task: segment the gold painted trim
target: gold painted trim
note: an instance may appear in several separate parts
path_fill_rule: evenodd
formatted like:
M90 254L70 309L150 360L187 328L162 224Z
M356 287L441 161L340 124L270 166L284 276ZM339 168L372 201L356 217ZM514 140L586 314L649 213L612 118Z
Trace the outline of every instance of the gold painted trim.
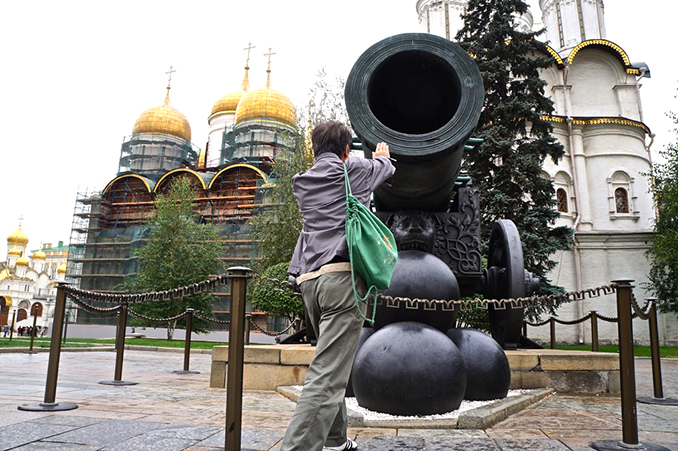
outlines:
M545 45L546 50L556 61L559 65L564 66L565 64L562 58L553 48L548 45Z
M275 119L255 118L247 119L241 121L234 124L234 128L241 128L253 124L272 124L278 126L282 126L291 130L294 131L294 127L292 124L279 120Z
M570 53L568 57L568 64L572 64L573 60L579 52L579 51L588 46L593 45L600 45L608 47L616 51L622 59L625 67L627 68L631 65L630 60L627 54L621 47L614 43L610 41L602 39L594 39L585 41L577 45Z
M220 115L227 114L235 114L236 111L234 110L225 110L223 111L219 111L211 114L208 118L208 122L213 118Z
M643 129L648 135L652 133L648 126L641 122L623 118L606 118L573 119L573 125L603 125L610 124L631 126ZM565 123L567 122L566 118L558 116L553 116L543 115L539 117L545 121L557 123Z
M107 192L114 183L119 180L126 177L134 177L140 179L144 184L147 188L148 192L151 194L152 190L149 185L145 178L137 174L124 174L122 175L117 177L107 184L103 191L103 194L106 194Z
M205 182L198 172L195 171L188 168L178 168L168 172L161 177L156 184L153 192L156 194L163 180L171 175L175 173L182 172L187 172L192 174L197 177L201 184L203 189L207 189Z
M217 172L210 182L208 188L211 189L215 181L224 173L235 168L241 167L251 169L258 173L264 181L264 187L270 186L271 184L268 179L265 173L260 169L254 166L247 164L242 163L240 164L234 164L227 167Z

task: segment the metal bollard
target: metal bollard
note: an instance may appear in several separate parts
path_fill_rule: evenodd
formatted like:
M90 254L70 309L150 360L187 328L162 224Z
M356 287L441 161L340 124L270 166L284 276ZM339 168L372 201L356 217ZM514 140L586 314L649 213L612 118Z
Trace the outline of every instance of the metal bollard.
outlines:
M250 269L245 267L232 267L227 270L231 276L231 323L229 335L228 363L227 374L225 451L240 451L241 447L242 406L243 386L244 348L245 329L246 287Z
M186 334L185 338L184 359L183 370L176 370L172 372L179 374L200 374L200 371L193 371L189 370L190 364L191 334L192 334L192 321L193 317L194 309L190 308L186 308Z
M69 320L70 315L68 310L66 310L65 315L64 327L62 343L65 344L67 339L67 332Z
M100 381L99 384L121 386L132 385L136 385L136 382L126 381L122 381L122 373L124 357L125 337L126 333L127 317L128 306L127 303L123 303L118 313L118 321L116 333L116 360L114 380L110 381Z
M58 371L61 347L61 334L64 316L66 302L65 287L67 283L58 281L51 341L45 393L43 402L18 406L18 410L35 411L59 411L72 410L78 408L77 404L62 402L59 403L55 402L58 376Z
M13 337L13 333L15 324L16 316L17 311L15 310L13 313L13 315L10 330L10 335L9 342L11 342Z
M656 306L657 298L651 297L646 299L651 303L648 320L651 351L654 396L655 397L639 397L638 402L649 404L653 404L678 406L678 400L671 398L664 398L662 378L658 332L658 327Z
M599 352L599 347L598 324L598 317L596 311L591 311L591 324L592 346L592 352Z
M245 323L245 345L250 345L250 339L251 327L252 315L250 314L246 314L245 317L246 318Z
M640 449L664 451L669 449L661 446L645 443L640 444L638 440L638 433L636 403L634 354L633 345L632 315L631 311L632 279L619 279L611 282L616 285L620 366L622 425L622 442L614 440L593 442L591 446L597 450L617 450Z
M32 329L31 328L30 345L29 350L26 352L29 354L34 354L38 352L33 350L36 331L37 321L37 316L36 314L37 312L34 308L32 311L34 319Z
M555 318L551 317L549 321L550 325L550 349L555 349L556 347L556 337Z
M523 336L527 338L527 323L525 320L523 323L522 334Z

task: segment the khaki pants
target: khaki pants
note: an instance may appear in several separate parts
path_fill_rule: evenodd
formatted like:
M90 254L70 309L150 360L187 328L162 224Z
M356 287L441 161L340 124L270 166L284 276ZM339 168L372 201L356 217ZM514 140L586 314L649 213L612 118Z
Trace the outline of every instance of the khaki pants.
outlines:
M338 446L346 443L347 417L344 401L345 393L357 346L363 321L356 307L350 272L333 272L301 283L300 288L308 313L310 321L318 337L315 356L310 366L303 390L282 443L281 451L321 451L323 446ZM364 296L366 288L361 278L356 275L356 283L359 295Z

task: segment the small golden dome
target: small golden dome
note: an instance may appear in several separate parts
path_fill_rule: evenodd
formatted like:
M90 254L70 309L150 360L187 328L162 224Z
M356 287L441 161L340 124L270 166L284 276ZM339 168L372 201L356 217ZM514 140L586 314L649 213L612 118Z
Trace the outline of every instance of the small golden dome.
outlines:
M30 261L29 260L24 253L20 258L18 258L16 262L16 266L29 266Z
M33 254L32 257L33 260L45 260L46 256L46 254L41 250L39 250Z
M27 236L23 232L21 229L21 226L19 226L16 231L11 234L7 237L7 244L20 245L25 246L29 240Z
M8 251L8 255L21 255L21 251L15 246L14 246Z
M290 99L281 92L270 88L261 88L249 92L241 99L236 112L235 120L236 124L248 120L268 120L281 122L290 125L295 125L296 121L296 114L294 106Z
M65 274L67 271L67 267L66 263L62 263L57 269L57 272L60 274Z
M210 118L216 114L221 113L235 112L237 108L238 104L242 98L247 92L243 90L238 90L227 94L221 97L213 106L211 111Z
M179 137L191 141L191 130L190 125L186 117L180 111L169 105L169 98L168 94L163 104L158 106L152 107L146 110L139 116L134 125L133 134L142 133L155 133L166 134Z

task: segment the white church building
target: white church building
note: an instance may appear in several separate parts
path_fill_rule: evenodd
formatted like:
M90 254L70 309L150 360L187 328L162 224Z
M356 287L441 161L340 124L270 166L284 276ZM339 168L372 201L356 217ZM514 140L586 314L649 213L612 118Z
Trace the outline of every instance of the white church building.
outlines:
M603 0L539 0L543 21L553 65L540 73L547 84L546 93L554 102L555 112L547 118L554 124L554 136L564 145L565 155L556 166L550 159L543 166L543 176L553 180L560 214L557 224L571 226L575 232L573 249L551 256L559 263L550 275L552 282L571 292L610 284L613 279L626 278L634 279L634 293L640 305L650 294L645 288L650 265L645 253L651 245L655 209L648 188L648 174L652 162L650 149L654 136L644 121L640 90L642 81L649 78L650 71L646 64L633 62L623 49L606 37ZM465 0L419 0L416 5L422 30L453 40L462 25L461 17L467 4ZM569 321L583 317L593 310L606 317L617 317L614 295L564 304L557 312L558 318ZM591 343L590 320L575 326L558 324L556 331L557 342ZM674 314L659 316L659 337L662 345L678 345L678 323ZM617 341L617 323L598 322L601 343ZM639 344L648 344L648 322L634 320L634 333ZM549 340L549 326L528 329L528 336L543 341ZM516 26L524 30L533 29L533 16L529 13L515 20Z

